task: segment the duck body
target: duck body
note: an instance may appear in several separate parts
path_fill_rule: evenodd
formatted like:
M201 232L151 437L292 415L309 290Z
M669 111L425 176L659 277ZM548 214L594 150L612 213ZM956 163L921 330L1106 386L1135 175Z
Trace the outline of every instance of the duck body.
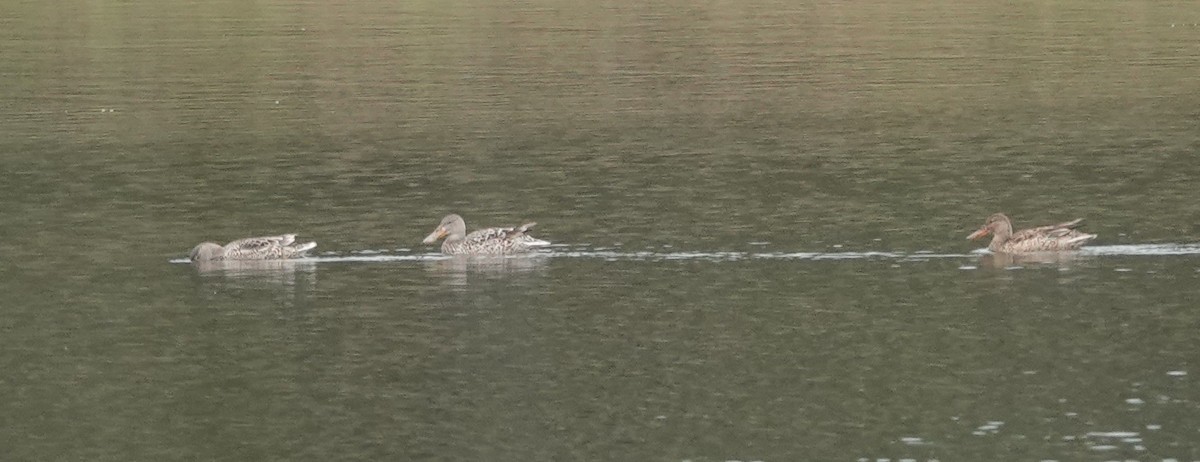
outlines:
M260 260L279 260L303 257L310 250L317 246L316 242L296 243L296 234L286 234L275 236L253 237L236 240L222 246L212 242L205 242L194 247L190 253L190 260L195 261Z
M1076 229L1082 224L1082 219L1077 219L1067 222L1021 230L1013 232L1010 219L1002 213L997 213L990 216L981 228L968 236L971 241L990 234L994 236L988 246L989 251L1003 253L1026 253L1076 250L1097 237L1097 235L1084 233Z
M550 242L534 238L527 233L536 223L527 223L518 227L508 228L483 228L467 234L465 222L459 215L452 214L444 217L439 226L422 241L426 244L432 244L440 239L445 238L440 247L442 253L449 255L501 255L527 253L539 247L550 245Z

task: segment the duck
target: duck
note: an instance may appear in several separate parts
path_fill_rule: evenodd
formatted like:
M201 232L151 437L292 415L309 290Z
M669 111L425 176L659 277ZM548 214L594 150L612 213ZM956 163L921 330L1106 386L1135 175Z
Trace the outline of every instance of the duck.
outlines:
M204 242L194 247L190 253L190 260L194 262L240 260L278 260L298 258L304 257L308 251L316 247L316 242L309 242L301 244L296 243L296 234L284 234L276 236L253 237L235 240L223 246L213 242Z
M526 253L532 251L538 247L549 246L550 242L534 238L528 234L529 230L537 224L533 222L526 223L518 227L510 228L486 228L477 230L469 234L466 233L466 224L462 217L456 214L451 214L444 217L436 228L423 240L423 244L434 244L440 239L445 238L440 247L442 253L449 255L500 255Z
M1019 253L1076 250L1088 242L1096 238L1097 234L1088 234L1075 229L1082 225L1082 218L1058 224L1037 227L1013 232L1011 221L1003 212L990 215L981 228L967 236L967 240L974 240L992 233L993 237L988 246L989 251L1001 253Z

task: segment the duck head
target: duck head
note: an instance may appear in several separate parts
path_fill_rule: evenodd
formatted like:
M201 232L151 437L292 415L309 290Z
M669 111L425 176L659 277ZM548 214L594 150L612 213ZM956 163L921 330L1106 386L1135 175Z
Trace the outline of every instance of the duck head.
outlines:
M1000 239L1007 239L1012 233L1012 228L1010 219L1002 213L995 213L988 217L985 223L981 228L967 236L967 240L974 240L991 234Z
M441 222L423 241L424 244L431 244L445 237L449 241L459 240L465 238L466 233L466 229L464 220L456 214L451 214L444 217Z
M194 247L190 253L190 260L194 262L201 261L210 261L218 259L223 256L224 250L221 245L211 242L204 242Z

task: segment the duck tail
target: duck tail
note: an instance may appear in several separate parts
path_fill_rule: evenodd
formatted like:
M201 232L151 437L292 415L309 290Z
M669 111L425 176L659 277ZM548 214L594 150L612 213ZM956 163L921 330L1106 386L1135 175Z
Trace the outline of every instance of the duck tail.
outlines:
M551 242L544 240L533 238L530 236L525 236L524 244L530 247L539 247L550 246Z
M1081 245L1096 238L1099 235L1095 234L1091 234L1081 233L1080 234L1069 239L1066 243L1073 245Z
M291 247L295 254L302 254L318 246L314 240L313 242L309 242Z

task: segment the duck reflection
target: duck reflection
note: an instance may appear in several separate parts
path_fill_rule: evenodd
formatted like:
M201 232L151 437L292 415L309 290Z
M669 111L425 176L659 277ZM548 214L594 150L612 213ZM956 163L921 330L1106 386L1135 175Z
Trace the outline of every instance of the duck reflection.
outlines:
M1049 265L1068 267L1073 263L1080 262L1084 258L1077 252L1041 252L1014 254L1001 252L982 255L980 259L980 267L1002 269L1014 267Z
M290 306L309 303L310 296L316 284L317 263L313 260L270 260L244 261L219 261L193 262L198 282L197 287L206 299L220 300L232 293L269 295L274 302Z
M495 278L526 274L534 274L544 269L550 259L549 255L539 254L525 254L523 255L495 256L455 256L447 258L425 261L425 267L428 272L442 279L444 284L454 286L466 286L472 277Z
M317 263L312 260L220 260L218 261L199 261L192 263L200 276L207 278L220 278L258 280L273 282L289 285L295 285L298 281L311 283L315 281Z

